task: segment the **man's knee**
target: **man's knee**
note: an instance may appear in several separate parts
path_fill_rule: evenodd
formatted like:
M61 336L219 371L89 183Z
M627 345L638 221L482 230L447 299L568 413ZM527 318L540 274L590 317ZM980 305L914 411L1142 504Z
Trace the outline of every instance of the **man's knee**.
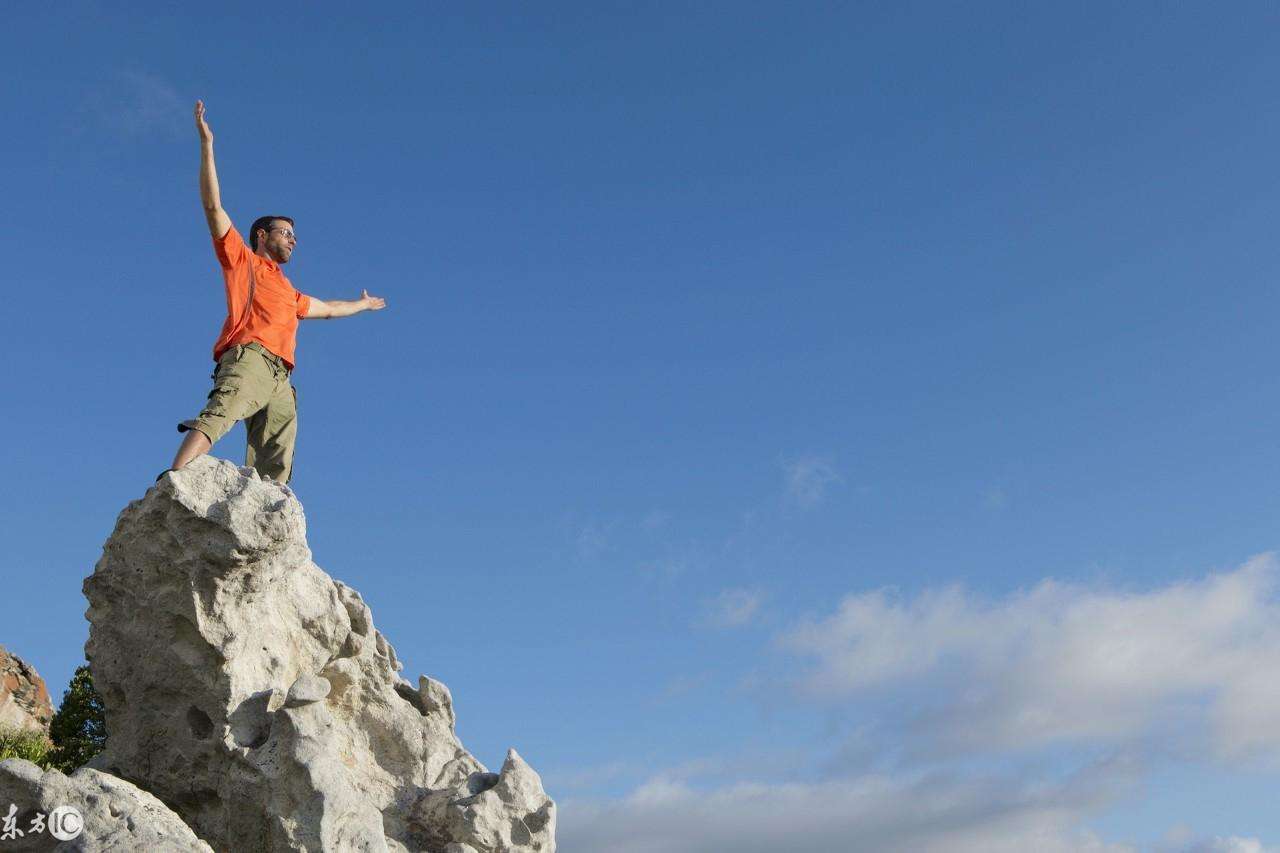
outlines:
M213 428L203 424L197 419L191 419L180 422L177 426L178 432L197 435L205 441L211 446L214 442L214 438L211 437L211 432L214 432ZM183 439L192 437L193 436L189 435Z

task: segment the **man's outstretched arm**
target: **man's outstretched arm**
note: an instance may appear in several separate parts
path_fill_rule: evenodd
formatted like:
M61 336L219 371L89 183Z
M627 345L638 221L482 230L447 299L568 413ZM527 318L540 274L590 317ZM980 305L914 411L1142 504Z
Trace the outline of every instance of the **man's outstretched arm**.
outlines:
M201 145L200 188L202 204L211 235L216 239L221 239L232 226L231 220L221 205L220 193L213 152L213 135L205 119L205 108L202 101L197 100L195 107L195 121Z
M303 319L326 319L350 316L365 311L374 311L383 309L387 304L383 298L369 295L367 290L363 290L361 299L355 300L331 300L323 301L314 297L310 297L310 305Z

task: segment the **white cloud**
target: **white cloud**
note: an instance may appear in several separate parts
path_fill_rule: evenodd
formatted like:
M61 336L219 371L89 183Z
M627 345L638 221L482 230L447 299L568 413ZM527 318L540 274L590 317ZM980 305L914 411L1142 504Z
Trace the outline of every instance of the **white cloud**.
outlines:
M1225 838L1219 837L1196 843L1189 847L1185 848L1185 853L1277 853L1278 848L1266 846L1257 838L1243 838L1235 836Z
M1169 742L1183 747L1204 735L1217 758L1228 760L1280 756L1280 637L1280 603L1276 599L1277 563L1265 554L1234 571L1143 592L1100 590L1045 581L1029 591L990 601L954 587L927 591L909 600L883 590L847 596L833 615L798 626L784 637L782 645L811 659L814 665L799 684L806 695L833 702L877 691L921 687L929 699L916 707L918 731L955 748L981 750L1045 746L1060 741L1116 742L1178 732Z
M842 755L841 726L825 728L820 742L788 754L693 760L652 777L622 798L563 800L559 834L563 850L665 853L894 850L909 853L1087 853L1132 853L1140 848L1090 832L1090 823L1123 809L1160 762L1208 756L1224 761L1280 755L1280 690L1270 685L1280 660L1280 564L1267 554L1231 571L1139 591L1044 582L1029 590L991 599L948 586L907 597L884 590L849 595L829 614L791 628L781 645L809 660L796 685L809 698L861 713L852 758ZM1170 853L1280 853L1255 837L1205 836L1184 827L1141 849ZM725 625L754 619L760 603L752 590L728 589L711 604ZM787 693L762 677L760 689L776 699ZM1072 772L1068 769L1097 755L1111 756Z
M1128 772L1122 767L1101 767L1052 785L1004 777L960 780L940 775L899 778L877 775L821 782L763 784L741 781L706 790L668 776L656 776L624 798L609 802L567 800L559 812L559 842L564 851L610 851L614 853L755 853L882 850L923 853L1132 853L1129 846L1108 844L1080 827L1081 822L1106 804L1127 782Z
M1266 845L1259 839L1235 836L1206 838L1197 838L1193 830L1186 826L1179 826L1167 834L1164 842L1156 846L1155 850L1159 853L1280 853L1280 848Z
M822 502L831 486L843 481L828 459L816 456L805 456L783 464L785 494L788 501L802 508L812 508Z
M763 592L753 589L736 588L724 590L707 605L706 623L714 627L732 628L745 626L754 620L764 599Z

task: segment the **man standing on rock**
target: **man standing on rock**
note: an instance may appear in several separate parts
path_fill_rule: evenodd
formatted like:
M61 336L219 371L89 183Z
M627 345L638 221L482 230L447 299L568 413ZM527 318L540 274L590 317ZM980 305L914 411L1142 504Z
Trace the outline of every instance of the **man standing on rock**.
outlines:
M207 404L196 418L179 423L178 430L186 433L169 470L177 470L204 453L238 421L246 420L247 440L246 463L262 475L284 483L290 479L297 431L296 394L290 383L298 319L344 317L385 307L385 301L364 291L360 300L322 301L295 290L282 271L297 243L291 217L263 215L252 223L248 247L222 207L213 153L213 135L206 121L204 103L196 101L195 120L201 143L200 193L205 214L225 283L228 313L212 353L217 366Z

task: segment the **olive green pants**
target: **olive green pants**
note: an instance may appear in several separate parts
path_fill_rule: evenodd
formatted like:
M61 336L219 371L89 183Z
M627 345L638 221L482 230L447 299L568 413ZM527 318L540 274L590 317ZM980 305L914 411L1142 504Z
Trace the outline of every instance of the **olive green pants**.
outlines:
M290 480L297 430L296 391L290 384L290 375L284 361L257 343L233 346L219 360L214 375L214 385L204 408L196 418L180 422L178 431L199 430L214 444L239 421L245 421L247 436L246 464L256 469L260 475L284 483Z

